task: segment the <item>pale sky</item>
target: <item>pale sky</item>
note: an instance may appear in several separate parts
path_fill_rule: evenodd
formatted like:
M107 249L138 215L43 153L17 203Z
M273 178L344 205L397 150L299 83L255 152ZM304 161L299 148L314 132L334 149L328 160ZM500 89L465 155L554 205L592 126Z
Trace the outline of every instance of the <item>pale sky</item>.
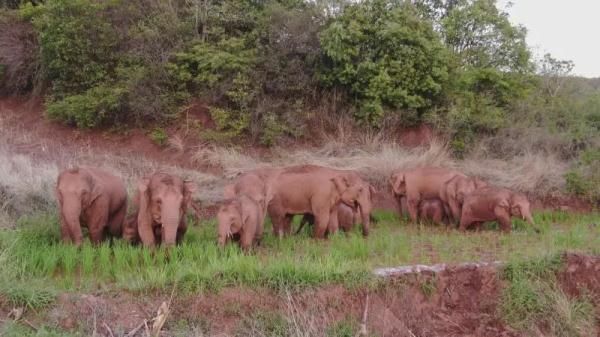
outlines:
M600 0L512 0L512 7L506 8L513 23L524 25L528 30L527 41L536 57L541 57L547 52L551 53L555 58L571 60L576 64L572 74L588 77L600 77ZM506 0L499 0L498 3L502 9L510 1Z

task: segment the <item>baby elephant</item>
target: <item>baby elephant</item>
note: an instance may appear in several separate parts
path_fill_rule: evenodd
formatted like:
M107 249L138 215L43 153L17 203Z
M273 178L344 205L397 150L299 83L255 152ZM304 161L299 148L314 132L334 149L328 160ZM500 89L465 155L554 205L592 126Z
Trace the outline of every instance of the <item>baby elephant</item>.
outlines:
M95 168L85 167L63 170L59 175L55 192L58 202L61 227L61 234L63 242L72 242L76 245L82 244L82 225L87 226L92 243L97 244L101 242L107 233L113 236L120 236L122 232L122 227L127 208L127 195L125 186L121 179L105 171Z
M246 252L251 248L254 242L259 244L263 234L262 209L258 202L244 194L240 194L233 198L225 200L219 209L217 214L218 226L218 243L222 248L229 240L238 241L241 248Z
M419 205L419 211L418 215L420 220L429 220L438 225L443 225L444 223L443 221L446 214L445 214L444 210L444 206L441 200L437 198L430 199L426 199L421 201Z
M518 217L535 226L530 209L530 204L526 196L520 193L514 192L504 188L494 187L489 186L478 189L466 196L463 205L460 225L459 230L464 231L474 224L479 225L484 222L497 220L501 229L505 232L510 232L512 226L511 217ZM540 230L535 228L536 232Z
M347 205L343 203L339 203L337 206L337 214L338 226L345 232L351 231L354 225L360 222L360 216L358 211ZM314 225L315 220L313 215L309 213L305 213L302 218L298 229L295 234L299 234L305 225L307 224L311 226Z

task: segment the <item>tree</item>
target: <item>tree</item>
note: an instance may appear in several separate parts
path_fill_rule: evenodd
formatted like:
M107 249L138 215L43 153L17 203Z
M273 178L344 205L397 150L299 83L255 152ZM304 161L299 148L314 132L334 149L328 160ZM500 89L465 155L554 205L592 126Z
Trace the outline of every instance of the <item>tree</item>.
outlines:
M419 17L414 6L406 2L391 2L383 0L372 0L348 6L321 34L321 43L324 55L320 78L323 86L340 88L353 97L358 108L355 114L357 119L370 126L378 126L387 111L413 110L418 111L431 107L440 93L447 76L447 54L438 36L433 30L431 23Z

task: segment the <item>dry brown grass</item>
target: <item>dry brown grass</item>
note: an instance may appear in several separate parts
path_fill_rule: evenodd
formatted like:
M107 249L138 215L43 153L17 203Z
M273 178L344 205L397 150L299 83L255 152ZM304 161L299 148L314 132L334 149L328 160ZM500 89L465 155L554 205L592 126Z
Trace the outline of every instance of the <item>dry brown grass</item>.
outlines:
M302 164L314 164L336 168L358 170L370 181L379 187L385 187L389 177L393 170L425 166L438 166L458 169L470 175L478 176L496 185L538 195L550 195L563 192L565 187L564 175L569 167L569 162L559 160L557 156L540 153L527 152L505 160L489 158L482 152L476 152L464 160L457 160L452 157L446 144L434 140L430 145L411 149L374 137L367 137L363 144L349 145L336 141L329 142L318 148L304 149L292 151L282 148L275 148L271 159L263 162L258 158L246 155L236 148L222 148L216 147L200 150L195 158L223 167L226 177L233 177L239 173L259 167L270 166L282 166Z

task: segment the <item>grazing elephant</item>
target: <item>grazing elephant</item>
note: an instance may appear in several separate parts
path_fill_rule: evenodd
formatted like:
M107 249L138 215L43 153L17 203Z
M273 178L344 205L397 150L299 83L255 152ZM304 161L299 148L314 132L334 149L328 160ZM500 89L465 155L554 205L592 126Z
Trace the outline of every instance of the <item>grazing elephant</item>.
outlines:
M339 203L337 207L337 212L338 226L345 232L349 232L357 222L358 224L359 212L343 203ZM310 225L314 225L315 221L314 216L309 213L305 213L303 217L300 222L299 228L297 229L296 234L299 234L303 228L306 224ZM330 224L328 228L332 225Z
M258 245L262 239L263 229L263 224L261 220L263 216L262 207L256 200L245 194L238 194L238 195L223 202L219 209L217 214L218 226L218 243L222 248L230 239L239 242L241 248L245 251L249 250L255 241Z
M301 165L289 167L284 169L283 172L294 173L314 173L327 176L331 178L338 177L343 177L345 182L350 186L355 186L354 190L357 194L355 198L355 205L351 206L352 208L356 209L362 224L362 231L364 236L368 236L370 228L371 219L371 215L373 208L373 196L376 192L376 189L370 184L362 179L355 171L347 170L341 170L315 165ZM336 223L331 223L330 227L337 229L339 225ZM337 222L337 216L332 219Z
M267 211L266 203L267 205L267 190L265 180L258 174L253 172L249 172L243 174L236 179L235 183L225 187L224 194L225 199L232 199L239 195L243 194L252 199L258 204L260 214L259 221L262 227Z
M333 234L337 229L337 204L342 202L351 207L356 207L358 197L362 191L363 185L349 185L345 177L340 175L333 177L328 173L320 172L309 172L296 171L292 172L283 172L278 175L277 180L273 185L273 197L268 206L268 211L272 218L274 234L280 237L291 232L291 220L293 215L311 213L315 218L314 238L324 238L327 230Z
M122 228L127 209L127 194L125 186L121 179L105 171L95 168L85 167L63 170L58 177L55 192L59 208L62 241L71 242L79 246L82 242L82 225L87 226L92 243L99 244L107 233L113 236L121 236Z
M466 177L461 175L457 175L452 178L443 184L439 192L441 201L444 203L445 210L452 222L459 222L463 203L465 197L477 189L484 187L488 185L485 181L475 177Z
M421 200L425 199L440 198L440 191L443 184L449 180L456 176L466 176L457 171L443 168L424 167L405 170L397 171L392 174L390 178L390 183L394 196L400 205L402 197L406 197L407 208L412 221L416 222L418 218L418 210Z
M170 246L181 241L187 229L186 216L186 212L191 203L191 198L196 189L195 183L183 180L179 177L164 173L159 172L151 175L140 180L137 191L134 197L134 202L137 208L135 221L139 238L145 246L152 247L156 244L161 243Z
M459 230L464 231L474 224L480 225L484 222L497 220L501 228L505 232L510 232L512 226L511 217L518 217L535 226L530 209L530 204L527 198L524 194L516 192L503 188L489 186L478 189L466 196L463 205ZM539 229L535 228L536 232Z
M429 220L438 225L443 225L444 223L445 212L443 203L440 199L434 198L436 199L428 199L422 200L419 206L419 211L418 215L421 220L425 219Z

